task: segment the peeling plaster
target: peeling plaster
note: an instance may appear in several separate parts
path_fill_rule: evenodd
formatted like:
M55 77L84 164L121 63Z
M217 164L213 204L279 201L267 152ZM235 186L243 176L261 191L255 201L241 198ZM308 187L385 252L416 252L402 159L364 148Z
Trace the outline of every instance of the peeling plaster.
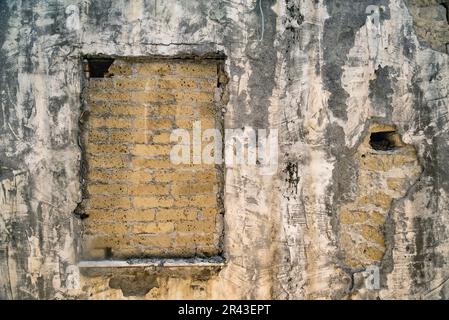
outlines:
M379 12L379 25L373 22L366 9L373 1L258 0L238 2L182 1L51 1L9 1L0 3L1 27L5 31L0 37L0 183L0 299L103 298L223 298L288 299L445 298L449 297L448 238L449 176L446 169L448 158L448 95L449 57L443 52L434 50L417 37L416 20L404 0L374 1L385 9ZM80 274L77 268L80 236L79 219L73 213L80 200L80 150L78 144L78 123L81 108L82 74L81 58L86 55L137 56L157 56L204 55L218 52L226 56L225 70L229 77L229 99L224 120L226 128L254 127L279 129L279 170L273 177L264 177L248 167L226 169L225 185L224 248L226 264L221 270L157 271L150 268L151 285L130 297L110 281L118 276L114 269L94 274ZM404 142L415 147L423 173L391 206L385 228L386 251L380 264L380 290L367 290L363 273L350 271L339 255L338 209L357 196L357 165L354 156L370 125L375 121L396 126ZM120 283L126 279L126 269Z

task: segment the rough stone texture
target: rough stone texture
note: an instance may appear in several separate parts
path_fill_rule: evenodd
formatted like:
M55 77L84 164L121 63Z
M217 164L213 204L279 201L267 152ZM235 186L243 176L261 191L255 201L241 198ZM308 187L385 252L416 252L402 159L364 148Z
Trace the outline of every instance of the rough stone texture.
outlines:
M221 213L222 185L222 170L215 168L215 164L192 164L190 147L183 151L190 161L185 164L175 164L170 161L170 150L179 141L171 141L170 135L174 129L185 129L189 139L181 142L186 144L192 140L192 124L197 120L203 129L216 128L221 129L221 105L215 106L214 97L217 86L220 61L209 59L194 61L182 59L173 60L129 61L116 59L106 72L106 78L89 78L86 82L86 97L83 120L84 182L84 198L77 210L84 216L84 240L83 257L92 259L144 257L148 256L167 257L212 256L220 254L219 242L222 235ZM95 69L95 60L91 60L91 68Z
M421 172L417 159L415 150L413 146L403 144L399 136L395 131L395 127L382 125L372 125L354 157L358 164L358 176L356 196L354 200L343 205L339 208L340 236L340 247L344 254L345 264L353 268L365 268L380 262L385 253L385 241L384 234L386 218L394 200L404 197L406 192L415 182ZM376 141L371 137L377 133L386 133L390 139Z
M431 26L431 16L414 14L415 5L401 0L348 0L166 1L50 1L37 3L30 1L4 1L0 3L1 43L0 142L1 181L0 204L0 297L9 299L56 298L206 298L370 299L449 298L448 237L449 201L448 146L448 94L449 58L442 48L444 35ZM77 264L80 258L80 220L75 210L81 199L79 129L78 121L81 115L82 56L101 55L132 57L208 55L219 52L225 54L229 96L224 122L225 128L279 128L279 170L275 176L262 176L255 167L227 168L225 184L224 246L225 266L219 270L198 266L180 270L163 268L80 272ZM383 207L377 218L369 217L371 230L346 228L355 236L366 234L370 245L377 239L384 244L374 244L380 252L368 257L357 255L357 265L347 260L343 238L345 209L362 200L363 192L378 192L368 186L378 174L386 196L365 199L372 210ZM374 124L393 125L407 147L406 164L387 159L400 159L399 155L385 155L373 170L360 159L370 129ZM367 262L380 267L380 289L367 288L363 279ZM394 163L384 171L379 169L390 161ZM366 10L369 5L379 5L378 10ZM368 181L364 180L367 171L373 171ZM137 288L129 284L143 282Z
M427 44L432 48L444 52L449 53L449 15L448 11L449 5L449 1L445 0L407 0L409 7L410 13L413 17L416 33L419 39Z

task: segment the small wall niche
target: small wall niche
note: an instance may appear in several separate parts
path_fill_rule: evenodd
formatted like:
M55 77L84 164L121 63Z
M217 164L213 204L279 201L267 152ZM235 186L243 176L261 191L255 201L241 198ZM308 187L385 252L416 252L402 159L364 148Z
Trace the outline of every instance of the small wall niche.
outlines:
M114 60L113 58L88 58L84 61L85 67L85 71L88 78L104 78L108 76L108 71Z
M390 131L371 132L369 143L372 149L379 151L392 151L399 148L403 147L404 145L399 134L392 130Z

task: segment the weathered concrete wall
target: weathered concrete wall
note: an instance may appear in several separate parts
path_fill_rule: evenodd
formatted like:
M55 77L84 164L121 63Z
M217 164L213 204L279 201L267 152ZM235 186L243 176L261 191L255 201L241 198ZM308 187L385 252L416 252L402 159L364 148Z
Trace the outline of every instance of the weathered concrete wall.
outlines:
M415 18L414 5L401 0L339 0L175 1L47 1L38 3L23 0L1 2L0 71L0 157L2 190L0 197L0 297L10 299L65 298L271 298L279 299L357 298L449 298L449 252L447 222L449 218L449 177L446 168L449 155L448 134L448 94L449 58L440 44L444 42L441 35L433 37L439 43L418 38L423 21ZM79 130L83 81L82 56L98 54L129 57L203 55L217 52L225 54L229 97L224 120L226 128L279 128L279 170L275 176L263 176L256 168L243 166L226 169L224 248L226 265L221 268L199 266L190 268L141 267L79 271L80 221L74 210L81 200ZM364 231L345 227L344 209L357 204L367 192L374 206L382 206L375 192L385 193L388 200L376 225L368 223L379 235L369 231L368 240L381 239L380 252L365 262L361 253L356 264L349 260L343 235L349 232L356 240ZM395 160L392 172L370 173L373 179L364 179L369 168L360 158L371 129L379 125L394 126L413 160L405 166ZM363 281L368 263L380 266L380 289L368 289ZM386 188L387 178L403 178L395 187ZM388 163L391 156L387 151L379 161ZM366 211L375 211L368 201Z

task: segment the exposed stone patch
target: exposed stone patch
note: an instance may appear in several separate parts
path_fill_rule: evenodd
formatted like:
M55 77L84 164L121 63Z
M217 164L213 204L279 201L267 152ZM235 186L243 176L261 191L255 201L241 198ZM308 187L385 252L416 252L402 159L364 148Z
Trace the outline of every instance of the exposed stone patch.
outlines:
M78 210L84 214L84 257L90 259L132 258L158 256L182 257L201 255L211 256L220 254L221 220L223 209L219 202L222 197L222 168L213 164L193 163L191 157L193 147L191 143L194 120L200 122L200 135L207 129L216 128L221 129L221 106L215 106L215 91L219 78L220 60L208 59L195 61L186 59L168 60L145 60L92 58L87 61L89 74L84 113L88 115L82 134L85 170L83 177L84 199ZM174 129L184 129L189 134L186 143L188 163L174 164L170 157L171 148L176 143L170 139ZM203 148L209 142L202 141Z
M114 289L120 289L125 297L132 296L143 296L149 292L152 289L158 286L158 284L156 276L145 273L137 273L134 275L120 275L114 276L109 279L109 286Z
M355 200L342 206L339 210L340 234L340 243L344 256L345 263L352 268L363 268L380 262L385 252L385 230L384 225L393 201L405 195L408 189L415 181L421 172L421 168L418 164L415 147L403 143L394 126L386 125L372 125L367 136L358 148L355 158L358 164L358 174L357 185L358 189Z

